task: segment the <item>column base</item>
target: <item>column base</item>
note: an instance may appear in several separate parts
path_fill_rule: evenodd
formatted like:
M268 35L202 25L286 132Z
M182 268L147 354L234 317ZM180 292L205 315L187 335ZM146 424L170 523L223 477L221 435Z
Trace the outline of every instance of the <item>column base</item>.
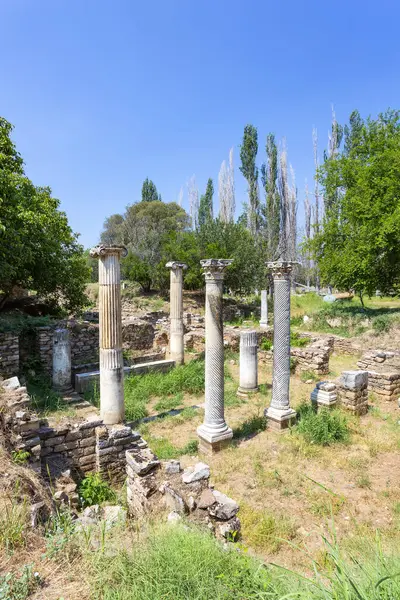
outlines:
M237 396L246 398L249 394L253 393L257 393L259 391L259 387L258 386L254 388L241 388L239 385L237 392Z
M271 429L281 431L286 429L295 423L297 417L297 413L292 408L281 410L275 408L269 407L264 412L265 417L268 419L268 427Z
M197 432L199 439L199 452L201 453L210 455L220 451L230 445L230 442L233 436L233 430L227 426L222 431L216 432L212 432L203 424L197 428Z
M328 392L322 393L320 391L316 392L311 392L311 399L312 405L318 407L316 409L326 407L324 408L332 409L337 406L337 394L335 393L333 394Z
M269 326L268 322L264 321L260 321L259 323L259 327L262 328L268 328Z

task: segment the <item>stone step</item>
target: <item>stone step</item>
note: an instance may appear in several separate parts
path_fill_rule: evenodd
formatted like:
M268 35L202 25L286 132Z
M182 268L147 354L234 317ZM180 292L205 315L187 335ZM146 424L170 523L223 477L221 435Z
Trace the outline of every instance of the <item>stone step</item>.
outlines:
M156 371L166 372L176 366L174 360L158 360L158 361L139 363L128 367L124 367L124 376L133 375L140 375ZM81 393L90 388L96 383L99 384L100 370L83 373L77 373L75 376L75 389L77 393Z

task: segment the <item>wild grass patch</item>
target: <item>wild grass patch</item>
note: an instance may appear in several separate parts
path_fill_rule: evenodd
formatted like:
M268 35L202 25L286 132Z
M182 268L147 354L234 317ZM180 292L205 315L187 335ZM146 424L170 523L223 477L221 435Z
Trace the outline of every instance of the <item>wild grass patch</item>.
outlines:
M307 443L323 446L328 446L340 442L344 443L349 440L350 434L348 422L345 416L338 410L330 410L323 408L317 411L311 404L303 403L298 409L298 423L295 429L297 434L303 436Z

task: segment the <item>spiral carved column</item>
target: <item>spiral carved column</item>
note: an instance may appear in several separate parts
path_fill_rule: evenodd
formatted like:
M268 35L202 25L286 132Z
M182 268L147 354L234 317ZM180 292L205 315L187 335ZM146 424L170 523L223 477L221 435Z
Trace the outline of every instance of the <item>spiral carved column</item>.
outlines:
M224 271L227 266L231 264L233 260L213 259L201 260L206 283L205 338L205 412L204 423L198 427L197 432L200 439L200 450L209 454L219 450L227 444L232 437L232 430L227 426L224 416L224 351L223 328L223 303L222 305Z
M176 364L184 364L184 336L183 313L183 270L187 268L187 264L173 261L169 261L165 266L170 269L170 358L174 360Z
M290 406L289 397L290 375L290 274L294 263L283 261L266 263L272 273L274 281L274 324L272 397L270 406L266 409L265 414L268 419L270 428L283 429L289 426L296 419L296 413Z
M122 422L125 416L124 399L122 341L121 303L120 258L127 255L126 248L119 246L112 246L108 247L101 245L90 250L90 255L99 259L99 315L100 337L100 414L105 424L116 424Z

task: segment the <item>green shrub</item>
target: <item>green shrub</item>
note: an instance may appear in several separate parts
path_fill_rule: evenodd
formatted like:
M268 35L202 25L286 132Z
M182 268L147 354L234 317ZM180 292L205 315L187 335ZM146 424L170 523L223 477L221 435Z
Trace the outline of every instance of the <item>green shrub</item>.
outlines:
M19 450L17 450L12 452L12 461L17 464L25 464L29 458L31 454L27 451Z
M96 504L101 504L107 501L114 501L116 497L114 492L110 487L107 482L105 482L97 472L89 475L82 480L79 486L79 495L83 506L90 506Z
M299 421L297 427L297 432L303 436L308 443L327 446L337 442L346 442L349 438L349 429L347 421L344 415L338 410L331 411L322 407L318 412L311 404L303 403L298 410Z
M377 333L381 333L388 332L390 329L393 323L392 319L390 315L386 314L387 315L381 315L374 318L372 322L372 326L375 332Z
M290 336L290 345L294 347L302 347L306 346L310 343L310 339L306 337L301 337L297 332L291 331Z
M272 349L273 345L273 341L265 338L264 337L261 341L260 345L260 349L264 351L269 351Z
M14 573L8 572L3 575L0 575L0 600L27 600L42 583L39 574L33 571L32 565L25 565L20 576Z

